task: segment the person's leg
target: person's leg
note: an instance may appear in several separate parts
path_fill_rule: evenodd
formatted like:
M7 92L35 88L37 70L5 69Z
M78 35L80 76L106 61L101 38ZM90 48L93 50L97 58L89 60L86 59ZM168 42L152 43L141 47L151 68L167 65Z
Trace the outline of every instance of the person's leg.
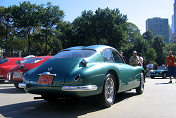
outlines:
M172 67L169 66L168 69L168 75L170 80L169 83L172 83Z
M172 83L172 76L169 76L170 80L169 83Z

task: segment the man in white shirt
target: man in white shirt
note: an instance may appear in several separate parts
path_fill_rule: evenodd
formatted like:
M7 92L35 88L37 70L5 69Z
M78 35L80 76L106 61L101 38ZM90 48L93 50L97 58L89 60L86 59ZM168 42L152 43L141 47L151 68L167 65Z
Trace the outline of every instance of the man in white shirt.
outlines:
M138 54L138 55L141 66L143 67L143 56L142 58L141 53Z

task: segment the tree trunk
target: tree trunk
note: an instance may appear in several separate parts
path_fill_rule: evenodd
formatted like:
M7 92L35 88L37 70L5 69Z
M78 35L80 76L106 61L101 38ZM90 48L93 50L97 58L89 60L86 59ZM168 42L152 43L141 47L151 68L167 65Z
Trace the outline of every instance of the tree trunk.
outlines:
M28 44L28 55L30 55L30 49L31 45L30 36L30 29L28 28L27 36Z
M5 51L5 57L9 56L7 54L7 49L8 37L8 25L6 25L6 33L5 40L6 38Z

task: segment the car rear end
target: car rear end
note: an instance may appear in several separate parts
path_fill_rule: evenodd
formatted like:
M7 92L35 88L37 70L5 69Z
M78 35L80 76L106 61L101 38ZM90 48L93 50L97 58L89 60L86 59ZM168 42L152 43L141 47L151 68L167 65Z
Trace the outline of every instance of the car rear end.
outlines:
M38 67L27 72L24 77L24 82L26 83L26 87L25 89L28 93L44 95L45 94L54 94L60 96L67 96L67 94L75 96L85 96L93 94L93 93L89 91L93 91L97 89L97 87L92 85L88 86L87 87L88 83L84 83L80 76L80 75L81 74L76 72L84 70L84 66L83 66L86 62L85 58L90 56L96 53L96 51L94 50L80 50L82 51L76 50L72 52L74 53L70 53L69 50L64 52L63 51L63 55L61 51L59 54L48 60ZM86 77L83 78L86 80ZM68 86L63 86L66 85Z
M8 80L13 83L18 87L16 84L23 83L23 78L25 77L23 77L26 72L32 69L37 67L43 63L45 61L50 58L52 57L50 56L43 56L41 57L36 57L28 58L22 61L22 63L18 65L10 70L9 69L8 76Z

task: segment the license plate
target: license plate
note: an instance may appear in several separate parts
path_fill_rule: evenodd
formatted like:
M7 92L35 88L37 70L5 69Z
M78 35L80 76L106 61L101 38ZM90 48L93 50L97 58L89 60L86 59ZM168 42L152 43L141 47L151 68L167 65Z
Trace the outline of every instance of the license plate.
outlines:
M39 77L38 84L52 84L53 80L53 76L47 75L40 75Z
M22 72L14 72L13 74L13 78L22 78Z

